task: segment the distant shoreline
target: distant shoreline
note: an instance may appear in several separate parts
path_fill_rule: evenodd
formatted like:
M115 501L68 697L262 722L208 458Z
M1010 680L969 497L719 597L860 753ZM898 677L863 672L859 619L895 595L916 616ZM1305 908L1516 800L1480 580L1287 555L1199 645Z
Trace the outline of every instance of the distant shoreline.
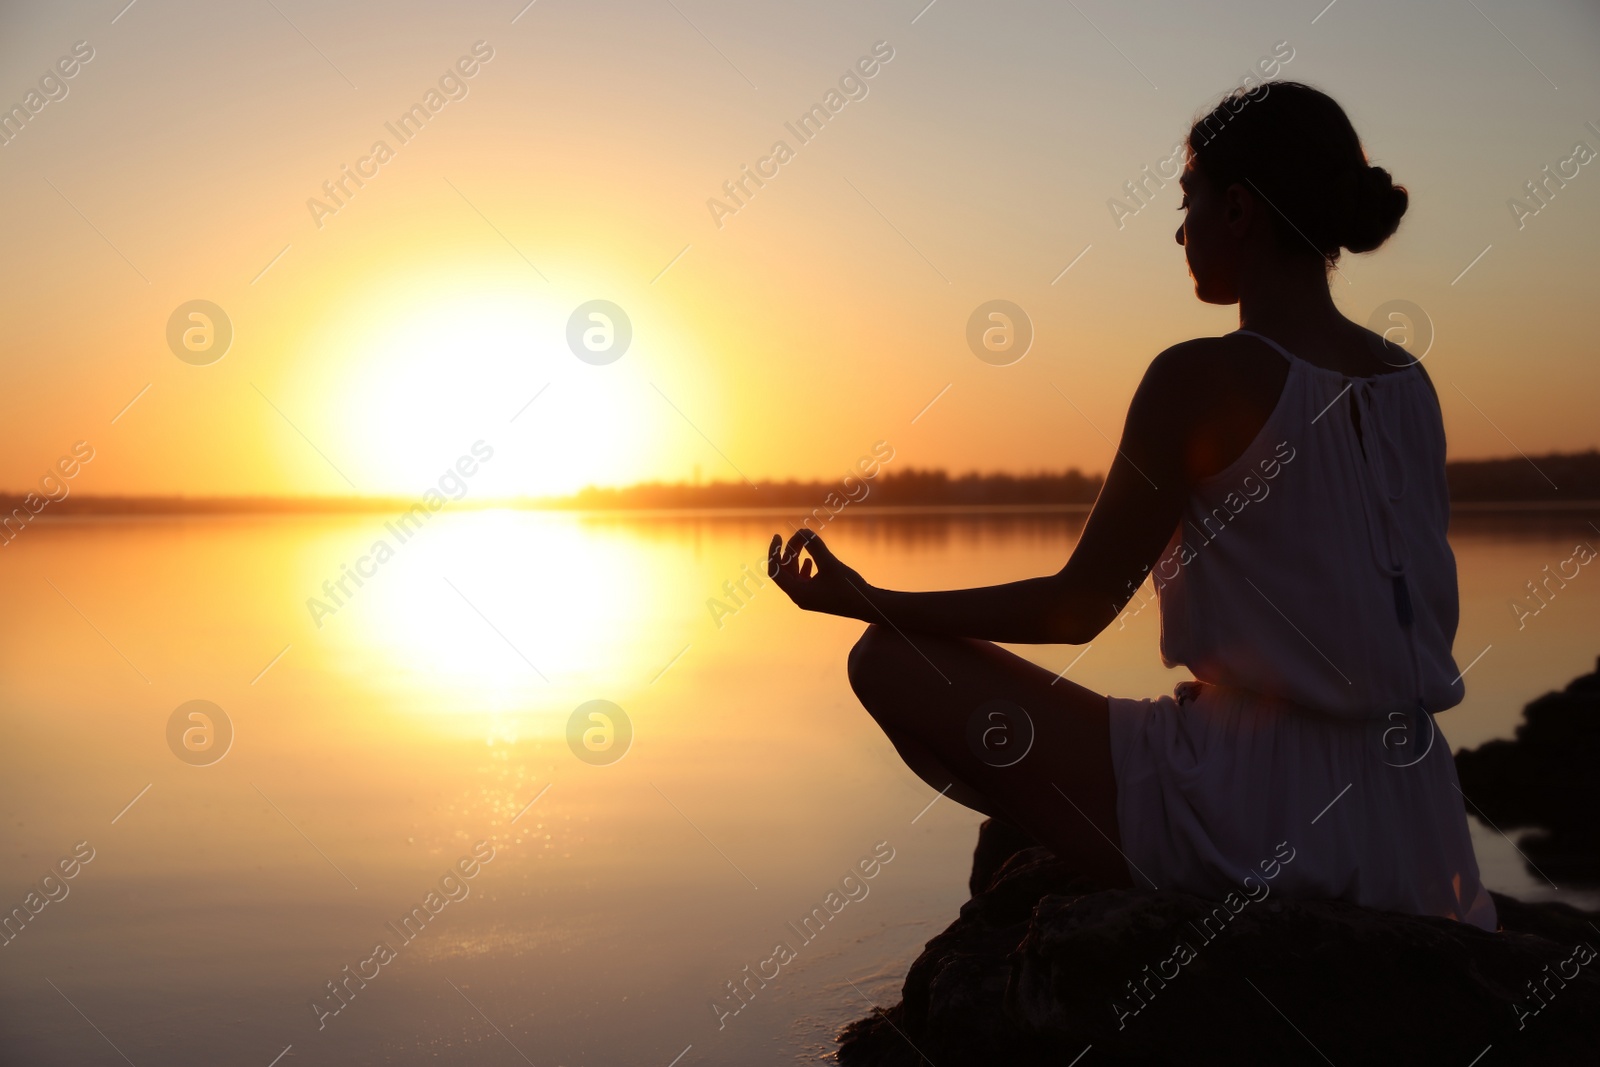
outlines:
M367 499L350 500L348 506L328 506L326 501L313 501L305 508L293 500L267 500L268 507L250 507L251 501L218 500L189 501L215 505L207 507L137 507L53 508L32 520L94 520L235 517L247 518L390 515L402 512L407 506L397 501L382 507ZM673 518L755 518L795 515L800 508L779 506L596 507L544 505L513 501L453 502L444 510L454 512L515 511L597 516ZM1011 516L1088 515L1093 504L921 504L851 505L848 514L863 517L973 516L1001 518ZM1562 501L1479 501L1453 502L1451 511L1458 514L1546 514L1600 512L1600 498ZM99 498L95 503L112 504L124 502Z
M835 482L786 480L757 487L742 482L649 483L617 488L589 487L568 496L448 500L448 510L488 510L497 509L664 515L679 513L769 514L826 509L829 498L842 499L849 488L852 514L979 513L1013 514L1087 511L1099 493L1104 476L1071 469L1060 473L951 475L943 470L908 468L857 481L852 489ZM1564 511L1600 509L1600 451L1447 463L1453 510L1462 511ZM418 500L398 497L271 497L104 496L73 494L35 510L30 518L85 516L271 515L399 513L414 507ZM23 493L0 493L0 517L28 507Z

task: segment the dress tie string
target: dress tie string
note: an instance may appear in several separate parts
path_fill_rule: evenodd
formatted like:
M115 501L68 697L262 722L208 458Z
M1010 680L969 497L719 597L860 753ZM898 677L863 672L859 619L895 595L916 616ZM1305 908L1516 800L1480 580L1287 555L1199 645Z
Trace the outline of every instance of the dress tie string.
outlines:
M1361 439L1357 446L1360 488L1370 547L1376 567L1394 582L1396 614L1402 625L1411 626L1413 614L1406 568L1409 562L1408 547L1393 506L1402 498L1406 489L1406 466L1384 420L1373 413L1373 397L1380 383L1372 379L1358 379L1351 382L1352 403L1359 418Z

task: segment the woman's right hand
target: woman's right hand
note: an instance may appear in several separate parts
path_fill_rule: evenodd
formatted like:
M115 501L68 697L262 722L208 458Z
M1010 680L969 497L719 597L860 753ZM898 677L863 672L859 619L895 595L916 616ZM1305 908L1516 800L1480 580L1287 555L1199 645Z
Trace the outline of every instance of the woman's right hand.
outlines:
M864 619L863 611L870 605L867 595L872 587L854 570L838 559L815 532L803 528L796 531L785 547L779 534L774 534L769 546L768 574L798 607L804 610ZM799 557L802 549L811 557L802 562Z

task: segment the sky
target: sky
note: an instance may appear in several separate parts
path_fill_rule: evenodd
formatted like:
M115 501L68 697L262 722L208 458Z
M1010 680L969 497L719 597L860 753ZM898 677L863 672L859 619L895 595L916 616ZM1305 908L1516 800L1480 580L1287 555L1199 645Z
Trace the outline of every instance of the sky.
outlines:
M1179 193L1171 180L1133 202L1123 186L1168 159L1194 117L1276 55L1276 77L1311 82L1344 104L1373 159L1412 191L1400 233L1373 256L1345 256L1333 292L1347 315L1432 337L1427 353L1456 459L1581 450L1599 445L1594 239L1600 228L1600 165L1572 162L1579 141L1600 152L1600 10L1585 2L1257 3L735 3L730 0L510 0L453 4L118 1L5 6L0 16L0 106L23 105L0 146L0 489L26 490L77 448L73 491L100 494L420 494L481 444L469 491L492 497L650 480L836 478L888 441L895 465L990 471L1104 470L1133 390L1151 357L1175 342L1236 328L1236 309L1198 304L1174 239ZM1021 308L1033 337L1021 358L978 358L968 322L993 299ZM1573 175L1537 206L1524 191L1546 166ZM749 167L769 175L733 200L723 189ZM791 129L816 104L830 116L808 139ZM414 104L427 121L396 126Z

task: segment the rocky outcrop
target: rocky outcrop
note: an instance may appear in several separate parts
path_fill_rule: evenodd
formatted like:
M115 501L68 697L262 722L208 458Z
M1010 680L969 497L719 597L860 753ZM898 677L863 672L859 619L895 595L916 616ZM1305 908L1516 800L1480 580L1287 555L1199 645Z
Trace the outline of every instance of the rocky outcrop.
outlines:
M1504 932L1490 933L1451 920L1393 914L1337 902L1261 899L1232 912L1226 906L1174 891L1101 890L1071 873L1046 848L1021 847L1017 830L989 821L980 832L972 879L975 894L911 966L899 1005L846 1026L839 1039L838 1061L847 1067L1015 1065L1126 1064L1481 1064L1596 1064L1600 1054L1600 917L1559 904L1528 904L1495 894Z
M1559 884L1600 885L1600 739L1600 670L1575 679L1564 691L1548 693L1527 705L1513 741L1496 740L1455 757L1461 787L1473 807L1502 830L1529 829L1517 842L1535 877L1548 878Z

